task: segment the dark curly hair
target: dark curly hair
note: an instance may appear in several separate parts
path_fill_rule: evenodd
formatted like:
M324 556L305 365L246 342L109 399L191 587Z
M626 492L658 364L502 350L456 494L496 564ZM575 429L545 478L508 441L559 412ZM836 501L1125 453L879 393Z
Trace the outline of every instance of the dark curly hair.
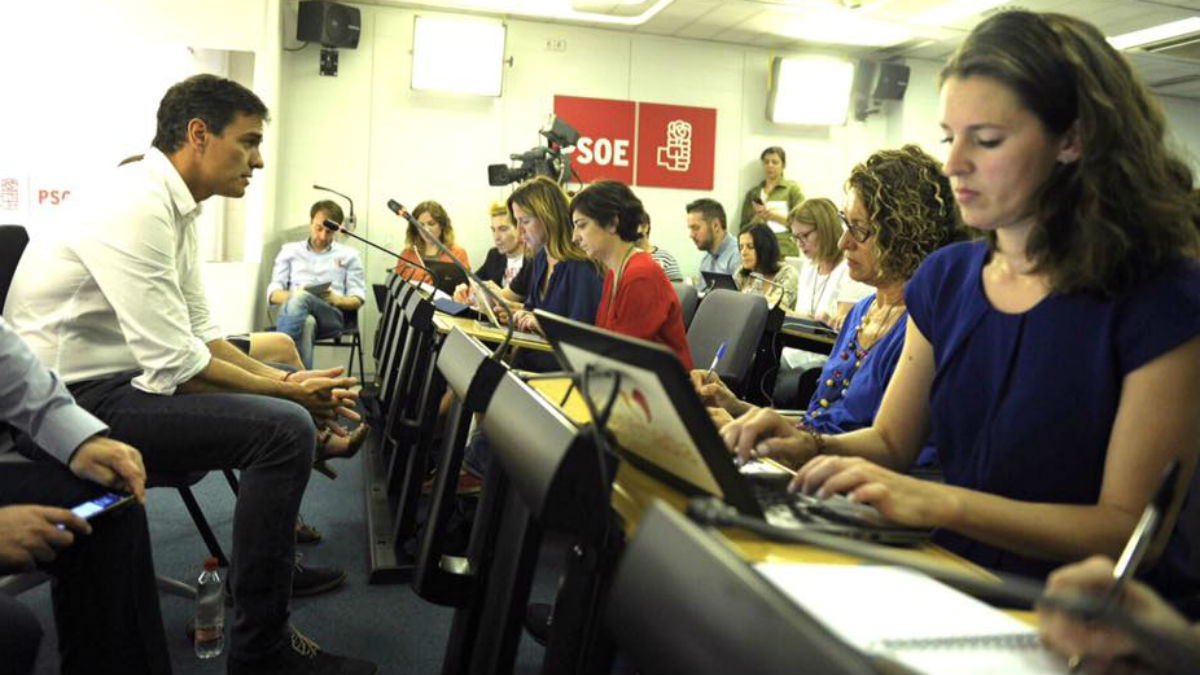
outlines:
M188 78L170 87L160 102L157 112L157 130L151 145L169 156L185 144L189 121L197 118L204 121L209 131L219 136L239 112L252 117L260 118L265 122L269 120L268 109L258 96L239 83L210 74L200 74Z
M966 232L949 181L940 168L940 163L918 146L909 144L899 149L878 151L852 169L846 187L854 191L864 205L875 234L869 243L877 246L881 276L888 281L910 279L922 261L938 248L965 238Z
M621 182L610 180L602 180L589 185L573 197L570 204L570 211L572 218L577 211L593 219L603 227L615 225L616 233L622 241L635 242L640 238L639 230L645 216L643 204L630 188Z
M1058 292L1089 291L1115 295L1156 274L1169 261L1200 256L1200 208L1187 196L1193 186L1193 172L1164 145L1165 119L1159 104L1123 56L1108 43L1103 34L1087 22L1060 14L1011 11L997 14L979 24L942 69L940 79L986 76L1008 86L1051 135L1065 135L1075 124L1081 147L1081 158L1069 164L1058 164L1035 198L1036 225L1029 238L1026 253ZM994 250L995 234L988 234Z
M742 277L747 276L752 272L756 272L769 276L776 274L781 268L779 244L775 234L767 226L755 224L741 231L738 236L739 240L741 236L749 235L753 243L756 257L756 268L748 272L743 268L738 269L738 276Z

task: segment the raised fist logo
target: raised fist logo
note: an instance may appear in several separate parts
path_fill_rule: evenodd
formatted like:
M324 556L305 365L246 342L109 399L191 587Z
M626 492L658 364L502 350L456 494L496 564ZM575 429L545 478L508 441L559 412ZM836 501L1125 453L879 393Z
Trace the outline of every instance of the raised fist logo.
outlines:
M687 172L690 167L692 151L692 125L684 120L674 120L669 123L667 129L667 144L657 148L657 165L665 167L668 171L681 172Z

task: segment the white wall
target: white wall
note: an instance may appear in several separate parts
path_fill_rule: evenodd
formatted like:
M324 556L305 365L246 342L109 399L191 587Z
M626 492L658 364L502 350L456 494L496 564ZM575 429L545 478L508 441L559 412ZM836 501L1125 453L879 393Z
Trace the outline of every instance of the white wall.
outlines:
M4 80L5 102L0 108L0 175L23 177L29 189L75 187L96 171L112 168L119 160L147 149L155 132L155 113L161 96L171 84L196 72L216 72L249 83L269 107L274 109L278 93L280 0L208 0L202 7L186 0L25 0L0 4L0 24L6 28L0 47L0 62L6 64ZM263 224L274 221L273 177L268 174L253 181L245 199L234 202L216 198L205 204L205 259L239 261L256 269L261 248ZM231 331L248 330L253 306L248 288L246 297L215 297L231 318L224 327ZM4 218L5 222L22 221L36 233L40 228L56 226L61 210L54 205L34 205L18 217ZM265 152L274 155L279 137L268 135ZM221 230L235 238L228 242L215 235Z
M654 219L653 241L676 255L687 274L696 270L700 256L686 235L684 204L700 196L713 196L725 205L731 220L736 219L745 190L762 178L758 156L767 145L782 145L789 153L788 177L799 181L808 196L827 196L841 202L842 183L850 165L889 143L897 108L867 121L829 129L787 128L767 122L765 114L770 53L759 49L524 21L508 21L507 52L514 64L505 71L504 92L499 98L457 96L411 91L409 84L414 10L362 6L362 37L356 50L341 50L338 77L319 76L317 47L283 55L279 131L284 139L278 159L267 158L269 172L276 169L279 179L277 233L304 223L311 203L328 196L311 188L315 182L355 196L361 234L391 248L402 248L405 228L384 206L390 197L410 206L426 199L436 199L448 209L459 241L477 265L491 245L486 208L492 200L503 200L511 189L487 186L485 166L539 144L538 131L558 94L712 107L718 109L714 190L710 192L656 188L636 188ZM365 253L368 283L382 281L392 260L380 252L358 246ZM295 0L285 7L285 34L294 45ZM543 48L548 38L566 39L566 52L548 52ZM372 331L378 318L370 302L363 323ZM266 247L265 257L273 254L281 238Z

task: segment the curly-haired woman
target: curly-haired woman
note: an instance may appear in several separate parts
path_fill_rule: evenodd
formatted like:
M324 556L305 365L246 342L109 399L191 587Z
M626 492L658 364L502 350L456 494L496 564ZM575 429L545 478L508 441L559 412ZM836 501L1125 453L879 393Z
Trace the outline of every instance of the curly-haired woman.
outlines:
M946 247L925 261L905 290L909 317L900 362L872 427L836 437L803 432L768 412L756 411L722 429L727 443L741 454L783 455L802 465L792 486L821 495L843 493L901 524L938 528L938 542L980 565L1012 573L1043 576L1060 561L1120 553L1167 462L1178 458L1188 479L1200 447L1200 215L1189 197L1193 174L1164 144L1165 119L1153 96L1094 26L1068 16L1014 11L995 15L978 25L941 72L941 122L949 149L945 165L966 223L985 234L983 240ZM1195 593L1200 583L1191 526L1176 529L1150 579L1169 596ZM945 485L903 475L927 438L933 438L945 475Z
M876 289L851 309L819 378L818 386L803 416L805 426L823 434L838 434L870 426L879 408L886 387L896 367L904 341L907 314L904 297L905 285L924 259L938 249L963 237L965 231L953 200L949 180L941 173L937 161L918 147L910 145L897 150L881 150L853 168L847 183L847 225L839 241L851 278ZM697 369L692 375L705 402L734 415L744 415L753 407L735 398L716 376Z

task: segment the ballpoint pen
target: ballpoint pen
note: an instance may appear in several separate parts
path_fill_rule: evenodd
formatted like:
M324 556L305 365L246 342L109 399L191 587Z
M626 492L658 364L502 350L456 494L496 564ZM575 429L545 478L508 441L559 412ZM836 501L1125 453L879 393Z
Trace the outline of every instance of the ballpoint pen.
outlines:
M712 375L714 370L726 353L727 347L727 342L722 342L715 354L706 375L705 380L707 381Z

